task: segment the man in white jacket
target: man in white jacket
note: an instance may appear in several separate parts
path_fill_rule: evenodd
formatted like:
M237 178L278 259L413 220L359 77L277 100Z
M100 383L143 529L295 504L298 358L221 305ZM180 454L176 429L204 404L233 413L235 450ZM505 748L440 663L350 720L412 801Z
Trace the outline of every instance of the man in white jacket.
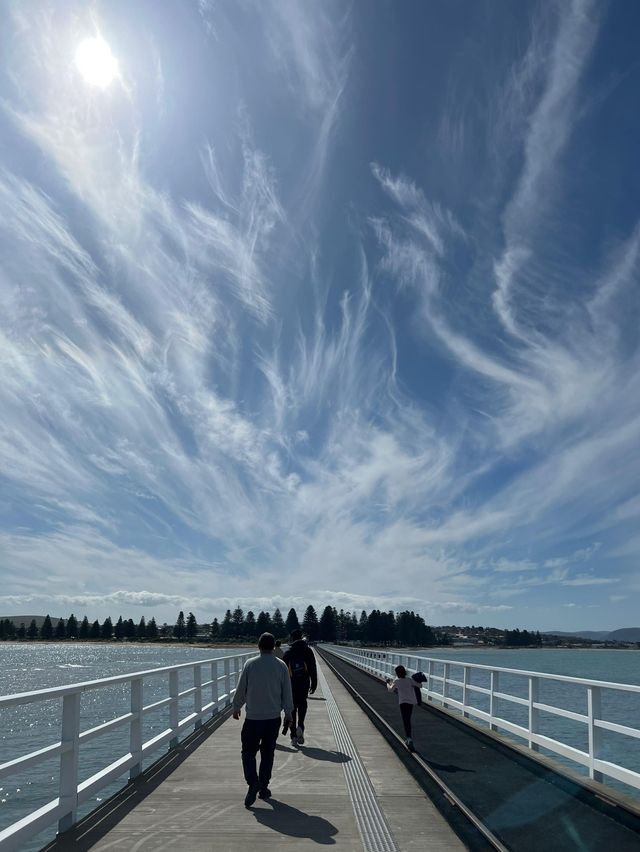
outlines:
M271 633L263 633L258 640L260 655L249 660L244 665L233 700L233 719L240 719L242 706L246 703L246 718L241 732L243 772L249 788L245 798L245 807L250 808L258 795L264 800L272 795L268 787L273 766L275 747L281 719L281 711L285 712L285 719L292 720L293 702L289 672L285 663L274 656L275 639ZM259 773L256 766L256 756L259 749L261 756Z

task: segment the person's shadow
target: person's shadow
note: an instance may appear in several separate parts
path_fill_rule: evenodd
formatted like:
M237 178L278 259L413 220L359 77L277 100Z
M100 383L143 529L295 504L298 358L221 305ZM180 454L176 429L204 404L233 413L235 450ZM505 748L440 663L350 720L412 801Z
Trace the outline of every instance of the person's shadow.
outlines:
M263 825L277 832L294 837L308 838L321 845L335 845L336 841L334 837L338 832L337 827L322 817L310 815L298 809L270 797L267 804L271 805L271 809L261 808L253 809L252 812L257 821Z
M297 749L296 749L282 745L277 743L275 747L276 750L281 751L292 753L297 753Z
M314 759L338 763L345 763L353 759L348 755L338 751L332 751L319 748L302 745L303 746L298 746L298 750L308 757Z

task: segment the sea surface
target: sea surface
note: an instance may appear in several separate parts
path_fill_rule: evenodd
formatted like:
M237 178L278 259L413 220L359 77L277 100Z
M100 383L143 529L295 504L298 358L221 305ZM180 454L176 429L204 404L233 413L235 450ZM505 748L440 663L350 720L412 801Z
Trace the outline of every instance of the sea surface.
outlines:
M220 649L134 644L0 643L0 696L173 665L179 663L216 658L246 651L238 648ZM458 663L467 663L640 685L640 650L528 649L506 650L465 648L447 649L415 649L406 653ZM0 764L60 740L61 699L57 700L0 710ZM56 797L59 759L54 758L39 766L0 780L0 830ZM84 694L81 707L81 731L129 711L129 690L127 684ZM81 751L80 780L85 779L128 750L128 725L87 743ZM603 716L608 720L640 728L640 695L606 690L603 694ZM540 701L586 714L586 689L551 681L541 681ZM604 736L604 757L640 772L640 740L606 732ZM587 746L585 726L567 719L542 713L540 718L541 732L585 750ZM145 716L144 740L168 727L168 711L166 707ZM144 704L167 697L167 676L152 677L145 687ZM500 689L524 697L528 695L528 678L515 675L501 675ZM497 712L520 724L527 724L527 708L501 702ZM120 781L101 791L81 809L84 814L114 793L127 780L125 775ZM54 836L55 828L24 847L26 852L39 848ZM473 672L471 683L488 687L488 673ZM473 704L488 711L488 697L474 693ZM639 792L615 783L611 784L640 802ZM192 685L187 673L181 676L180 691ZM190 712L189 698L180 706L180 717ZM452 667L450 676L462 680L462 671ZM164 751L160 749L146 763L158 759ZM460 691L453 687L450 694L457 699ZM565 763L578 772L576 764Z

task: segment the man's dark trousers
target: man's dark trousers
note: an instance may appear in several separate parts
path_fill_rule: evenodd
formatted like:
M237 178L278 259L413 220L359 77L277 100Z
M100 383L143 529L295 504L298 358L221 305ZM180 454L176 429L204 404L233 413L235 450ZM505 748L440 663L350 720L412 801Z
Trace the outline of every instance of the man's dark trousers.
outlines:
M304 730L304 723L308 707L307 700L310 687L310 682L308 678L301 678L299 683L293 678L291 683L294 708L292 716L293 719L291 729L294 736L298 725Z
M279 716L274 719L260 720L245 719L241 734L243 771L246 782L250 785L258 781L262 790L268 786L273 768L275 746L278 735L281 718ZM259 749L261 757L259 774L256 769L256 756Z

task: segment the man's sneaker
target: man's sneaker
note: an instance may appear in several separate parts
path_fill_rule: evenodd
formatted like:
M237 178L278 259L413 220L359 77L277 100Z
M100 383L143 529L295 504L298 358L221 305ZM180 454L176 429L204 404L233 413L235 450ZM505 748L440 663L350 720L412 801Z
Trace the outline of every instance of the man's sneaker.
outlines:
M264 788L259 791L258 796L260 799L264 800L269 798L273 795L272 794L269 788Z
M304 743L304 729L300 726L298 726L296 730L296 734L297 742L298 745L303 745Z
M292 747L296 747L298 744L298 740L296 736L291 736L291 745Z
M405 744L409 751L413 752L415 749L413 741L410 737L405 740Z
M257 781L249 785L247 793L245 797L244 804L246 808L250 808L255 802L260 788L259 782Z

